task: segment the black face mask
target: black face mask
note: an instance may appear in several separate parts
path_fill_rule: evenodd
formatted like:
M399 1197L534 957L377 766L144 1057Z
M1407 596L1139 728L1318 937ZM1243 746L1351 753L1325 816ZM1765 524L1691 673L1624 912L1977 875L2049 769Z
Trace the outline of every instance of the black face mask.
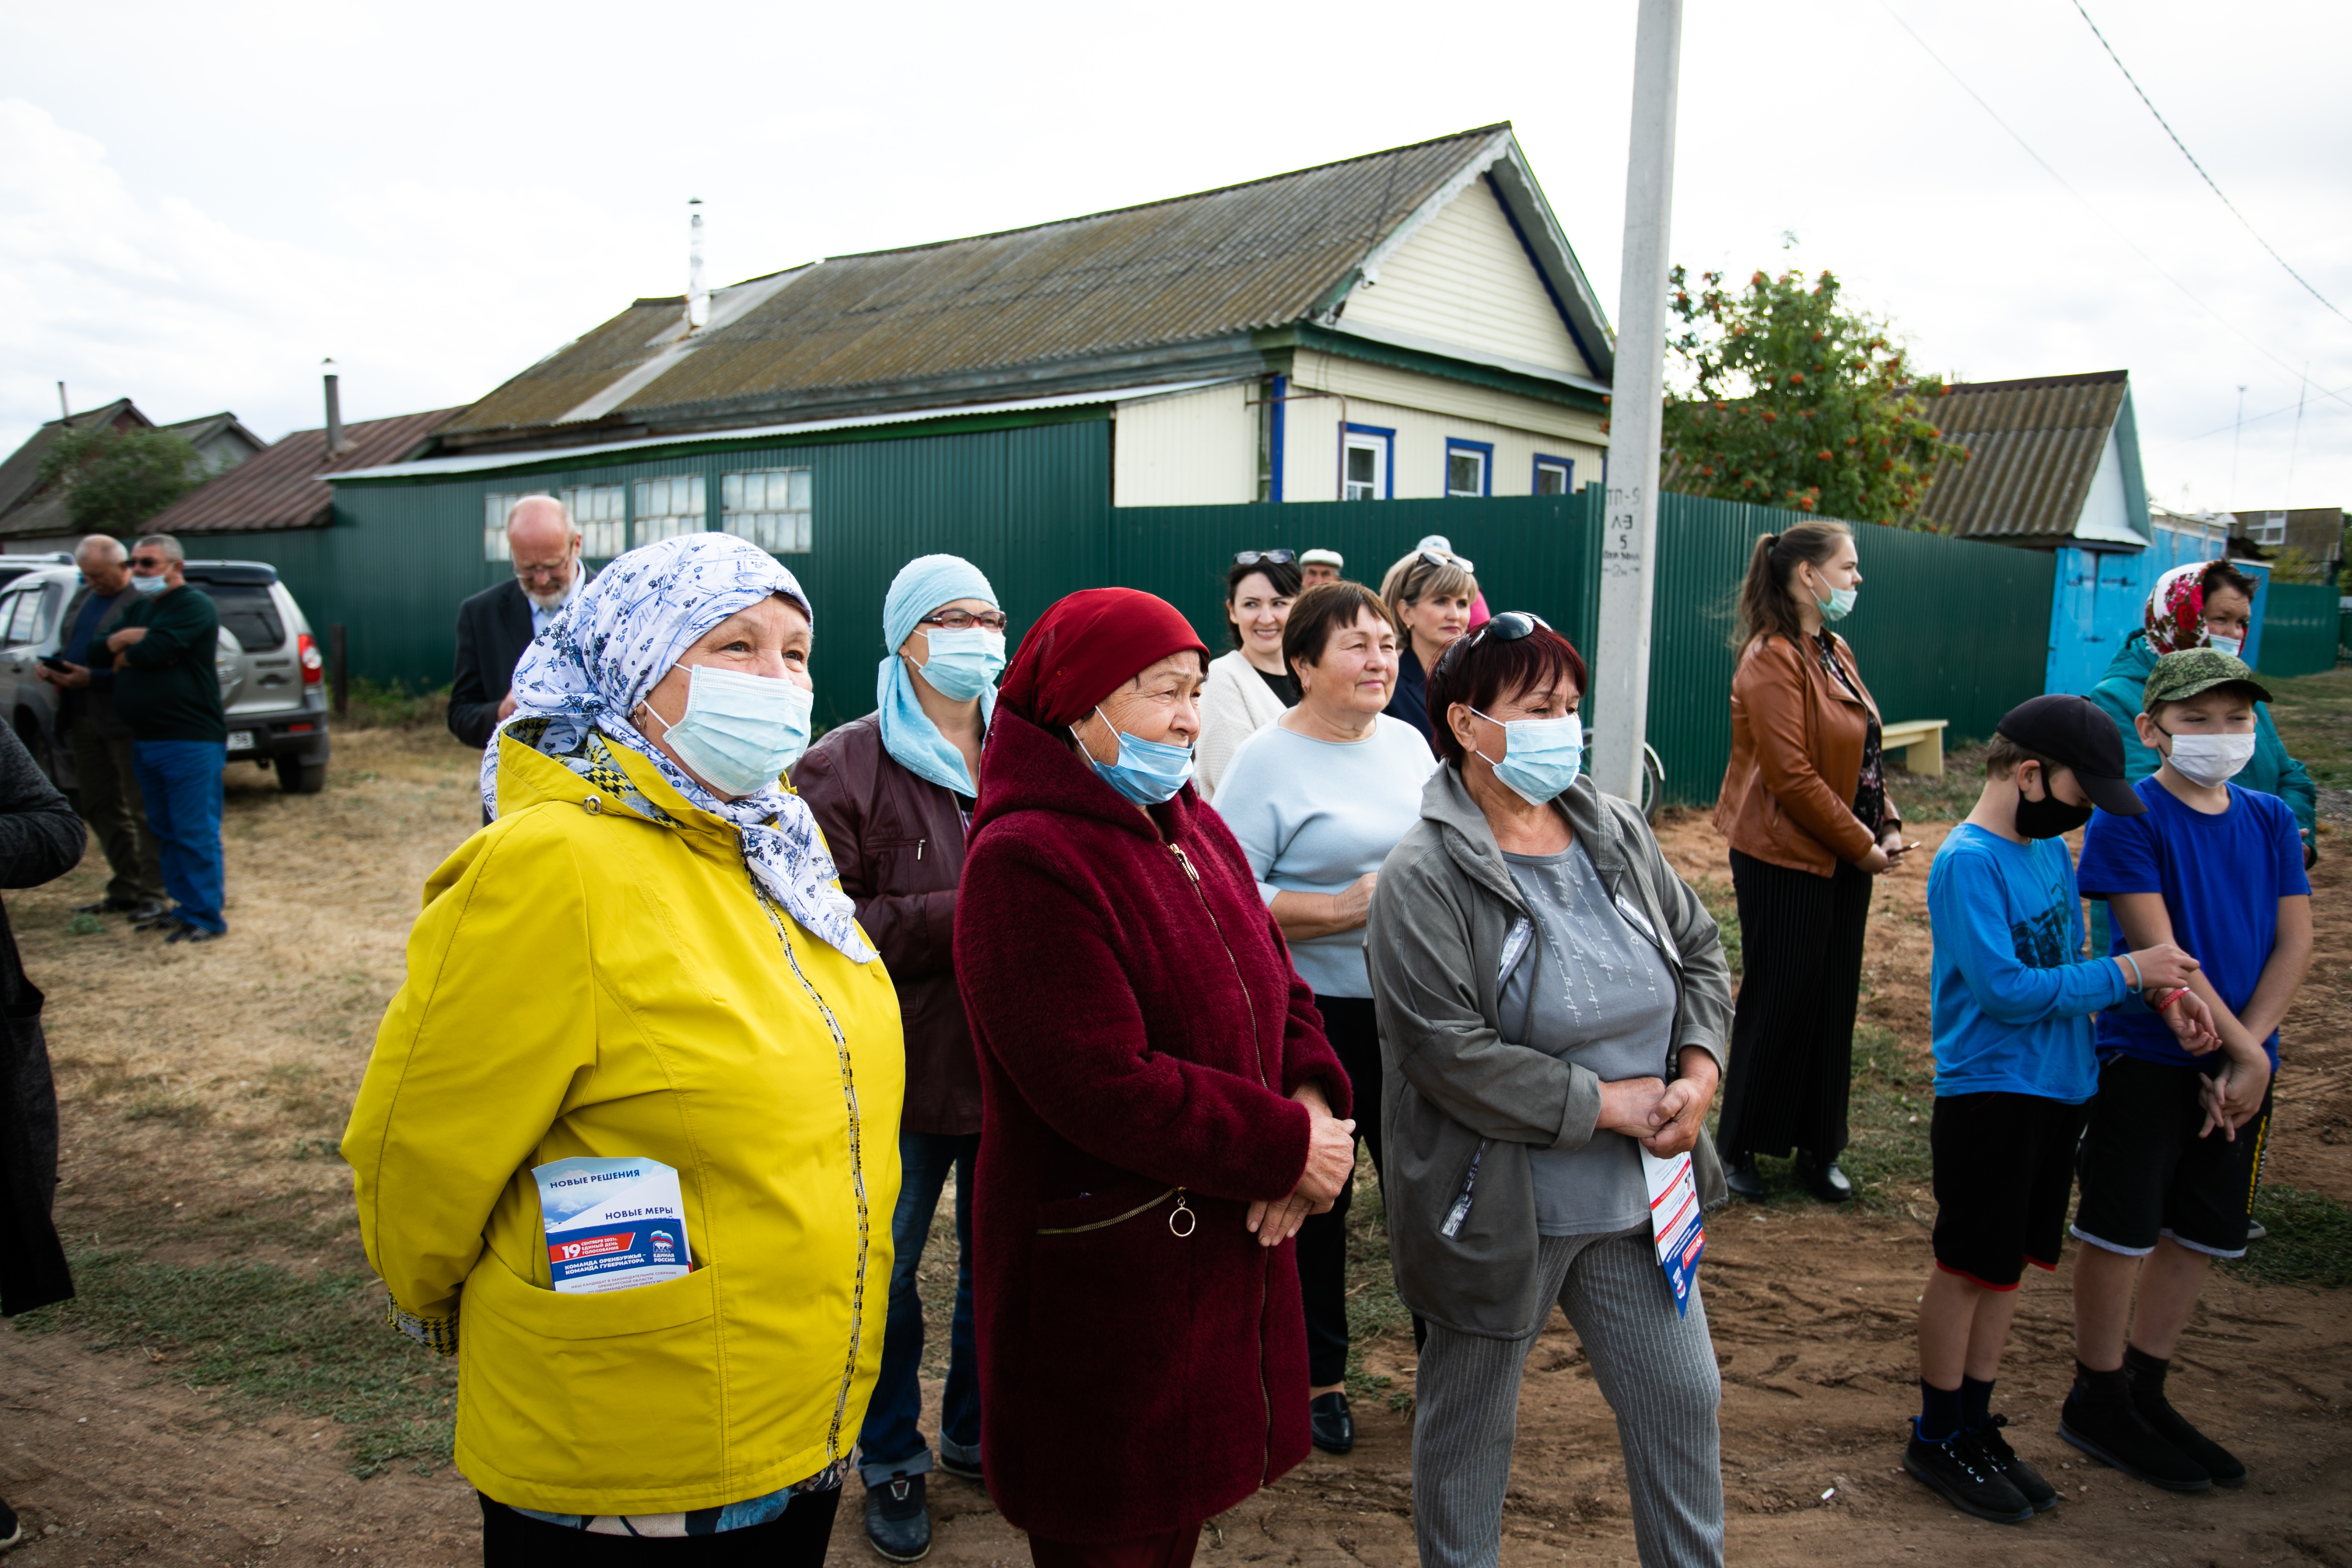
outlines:
M2039 800L2026 798L2021 792L2013 821L2017 831L2026 838L2034 840L2057 838L2086 824L2095 810L2091 805L2071 805L2058 799L2051 793L2046 776L2043 781L2044 795Z

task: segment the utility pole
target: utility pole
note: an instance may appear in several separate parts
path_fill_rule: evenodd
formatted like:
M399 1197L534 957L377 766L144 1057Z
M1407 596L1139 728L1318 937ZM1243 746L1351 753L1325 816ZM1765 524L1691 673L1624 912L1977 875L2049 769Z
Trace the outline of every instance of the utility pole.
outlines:
M1616 353L1612 388L1594 686L1593 777L1598 787L1622 799L1639 801L1648 701L1665 333L1665 313L1682 0L1641 0L1637 30Z

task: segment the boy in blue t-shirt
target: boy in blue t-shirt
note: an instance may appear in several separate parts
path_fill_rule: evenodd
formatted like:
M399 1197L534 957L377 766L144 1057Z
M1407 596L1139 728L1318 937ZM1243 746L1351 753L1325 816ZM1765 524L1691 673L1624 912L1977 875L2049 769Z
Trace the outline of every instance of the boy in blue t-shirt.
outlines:
M2097 1079L2089 1015L2119 1005L2145 986L2174 990L2197 963L2169 942L2115 957L2080 961L2085 939L2072 862L2062 836L2091 819L2094 804L2126 813L2145 810L2125 781L2125 753L2114 721L2083 697L2052 695L2029 700L2002 718L1986 761L1987 780L1972 814L1948 837L1931 868L1927 893L1933 931L1932 1014L1937 1077L1930 1140L1937 1215L1933 1235L1935 1264L1919 1300L1921 1412L1903 1467L1968 1514L2017 1523L2056 1503L2056 1491L2009 1447L1989 1405L2025 1262L2054 1269L2062 1242L2076 1144ZM2166 998L2168 1020L2201 1043L2210 1020L2200 1005Z
M2164 1377L2211 1258L2242 1257L2270 1114L2278 1028L2313 954L2309 888L2296 821L2283 802L2229 784L2254 750L2256 701L2271 698L2242 661L2210 647L2165 655L2149 673L2137 725L2140 739L2166 760L2136 787L2143 816L2098 816L2087 830L2079 879L2085 895L2108 900L2116 947L2177 941L2200 961L2188 985L2210 1009L2219 1047L2188 1047L2143 1012L2110 1011L2100 1019L2100 1083L2084 1143L2074 1236L2084 1242L2074 1270L2077 1380L2062 1413L2061 1435L2076 1447L2152 1485L2182 1491L2243 1485L2245 1467L2168 1405Z

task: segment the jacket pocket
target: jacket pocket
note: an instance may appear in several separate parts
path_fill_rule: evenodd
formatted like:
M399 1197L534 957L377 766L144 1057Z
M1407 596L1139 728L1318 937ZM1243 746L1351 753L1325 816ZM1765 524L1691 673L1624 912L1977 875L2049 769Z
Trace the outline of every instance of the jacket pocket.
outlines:
M716 1269L706 1268L662 1283L603 1293L559 1293L525 1281L487 1251L467 1280L461 1302L458 1443L504 1476L585 1494L641 1493L651 1488L688 1485L724 1472L726 1436L717 1346Z
M1181 1187L1171 1186L1154 1191L1148 1184L1124 1184L1106 1191L1037 1203L1035 1213L1035 1234L1041 1237L1082 1235L1143 1219L1158 1211L1169 1220L1171 1234L1189 1234L1188 1223L1177 1213L1192 1214Z

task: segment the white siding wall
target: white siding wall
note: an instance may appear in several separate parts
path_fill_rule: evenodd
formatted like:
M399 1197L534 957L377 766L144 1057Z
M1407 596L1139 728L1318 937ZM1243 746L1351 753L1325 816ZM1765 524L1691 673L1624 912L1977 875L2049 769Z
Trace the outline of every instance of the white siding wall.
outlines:
M1531 495L1536 454L1573 459L1575 489L1600 481L1606 438L1599 431L1599 416L1532 398L1320 354L1302 353L1297 358L1292 393L1322 390L1346 394L1348 423L1395 429L1393 476L1396 500L1443 496L1448 437L1493 444L1492 495ZM1295 400L1285 405L1285 500L1336 500L1339 410L1337 398Z
M1263 384L1244 382L1174 396L1118 405L1114 431L1113 504L1126 506L1244 503L1257 499L1256 409L1245 405Z
M1475 180L1380 267L1377 284L1356 289L1346 304L1345 322L1383 326L1580 375L1592 374L1488 182Z

